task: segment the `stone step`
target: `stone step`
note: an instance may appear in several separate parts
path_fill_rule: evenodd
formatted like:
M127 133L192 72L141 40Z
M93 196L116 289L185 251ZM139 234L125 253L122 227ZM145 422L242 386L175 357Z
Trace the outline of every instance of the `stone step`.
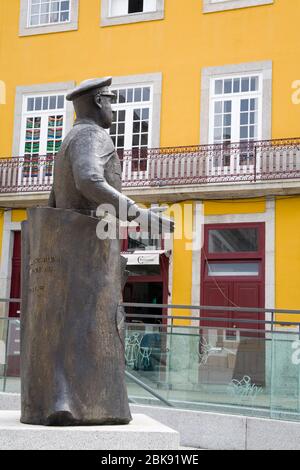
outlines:
M20 412L16 411L0 411L0 450L179 450L179 433L147 416L142 414L133 414L133 420L129 425L117 426L97 426L75 427L50 427L26 425L20 423Z

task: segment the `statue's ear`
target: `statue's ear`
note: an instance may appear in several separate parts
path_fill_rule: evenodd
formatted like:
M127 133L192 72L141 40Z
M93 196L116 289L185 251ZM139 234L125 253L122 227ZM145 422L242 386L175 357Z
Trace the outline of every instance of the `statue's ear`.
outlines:
M94 101L97 107L99 107L99 109L102 109L102 103L101 96L100 94L96 94L94 97Z

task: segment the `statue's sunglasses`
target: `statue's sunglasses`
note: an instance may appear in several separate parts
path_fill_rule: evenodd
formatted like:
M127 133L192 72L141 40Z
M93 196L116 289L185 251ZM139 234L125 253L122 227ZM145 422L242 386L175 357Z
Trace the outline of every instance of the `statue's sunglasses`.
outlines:
M111 103L114 104L117 102L117 95L115 93L111 92L103 92L101 93L100 91L99 96L104 96L110 99Z

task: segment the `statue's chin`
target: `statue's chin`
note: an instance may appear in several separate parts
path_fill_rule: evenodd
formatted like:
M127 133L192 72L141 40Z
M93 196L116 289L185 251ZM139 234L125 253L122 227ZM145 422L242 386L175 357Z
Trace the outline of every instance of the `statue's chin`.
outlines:
M101 126L102 127L105 129L110 129L112 125L111 121L110 123L102 123Z

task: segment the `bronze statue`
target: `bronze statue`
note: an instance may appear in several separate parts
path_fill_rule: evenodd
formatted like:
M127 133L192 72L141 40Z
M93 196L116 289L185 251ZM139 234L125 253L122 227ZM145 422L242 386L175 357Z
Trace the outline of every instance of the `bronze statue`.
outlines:
M66 137L55 160L54 183L48 207L28 210L28 220L22 226L22 292L21 341L22 423L67 426L77 425L128 424L131 419L125 381L124 339L123 335L124 313L120 305L125 264L120 255L120 242L118 238L101 240L96 237L96 230L99 220L95 215L99 204L110 204L119 218L121 206L138 215L140 221L147 222L151 219L152 229L168 232L173 230L173 224L159 214L140 208L131 200L121 193L121 165L112 141L106 130L111 127L113 114L111 104L114 95L110 92L111 78L84 81L66 99L73 101L77 117L74 127ZM129 221L134 216L126 216Z

